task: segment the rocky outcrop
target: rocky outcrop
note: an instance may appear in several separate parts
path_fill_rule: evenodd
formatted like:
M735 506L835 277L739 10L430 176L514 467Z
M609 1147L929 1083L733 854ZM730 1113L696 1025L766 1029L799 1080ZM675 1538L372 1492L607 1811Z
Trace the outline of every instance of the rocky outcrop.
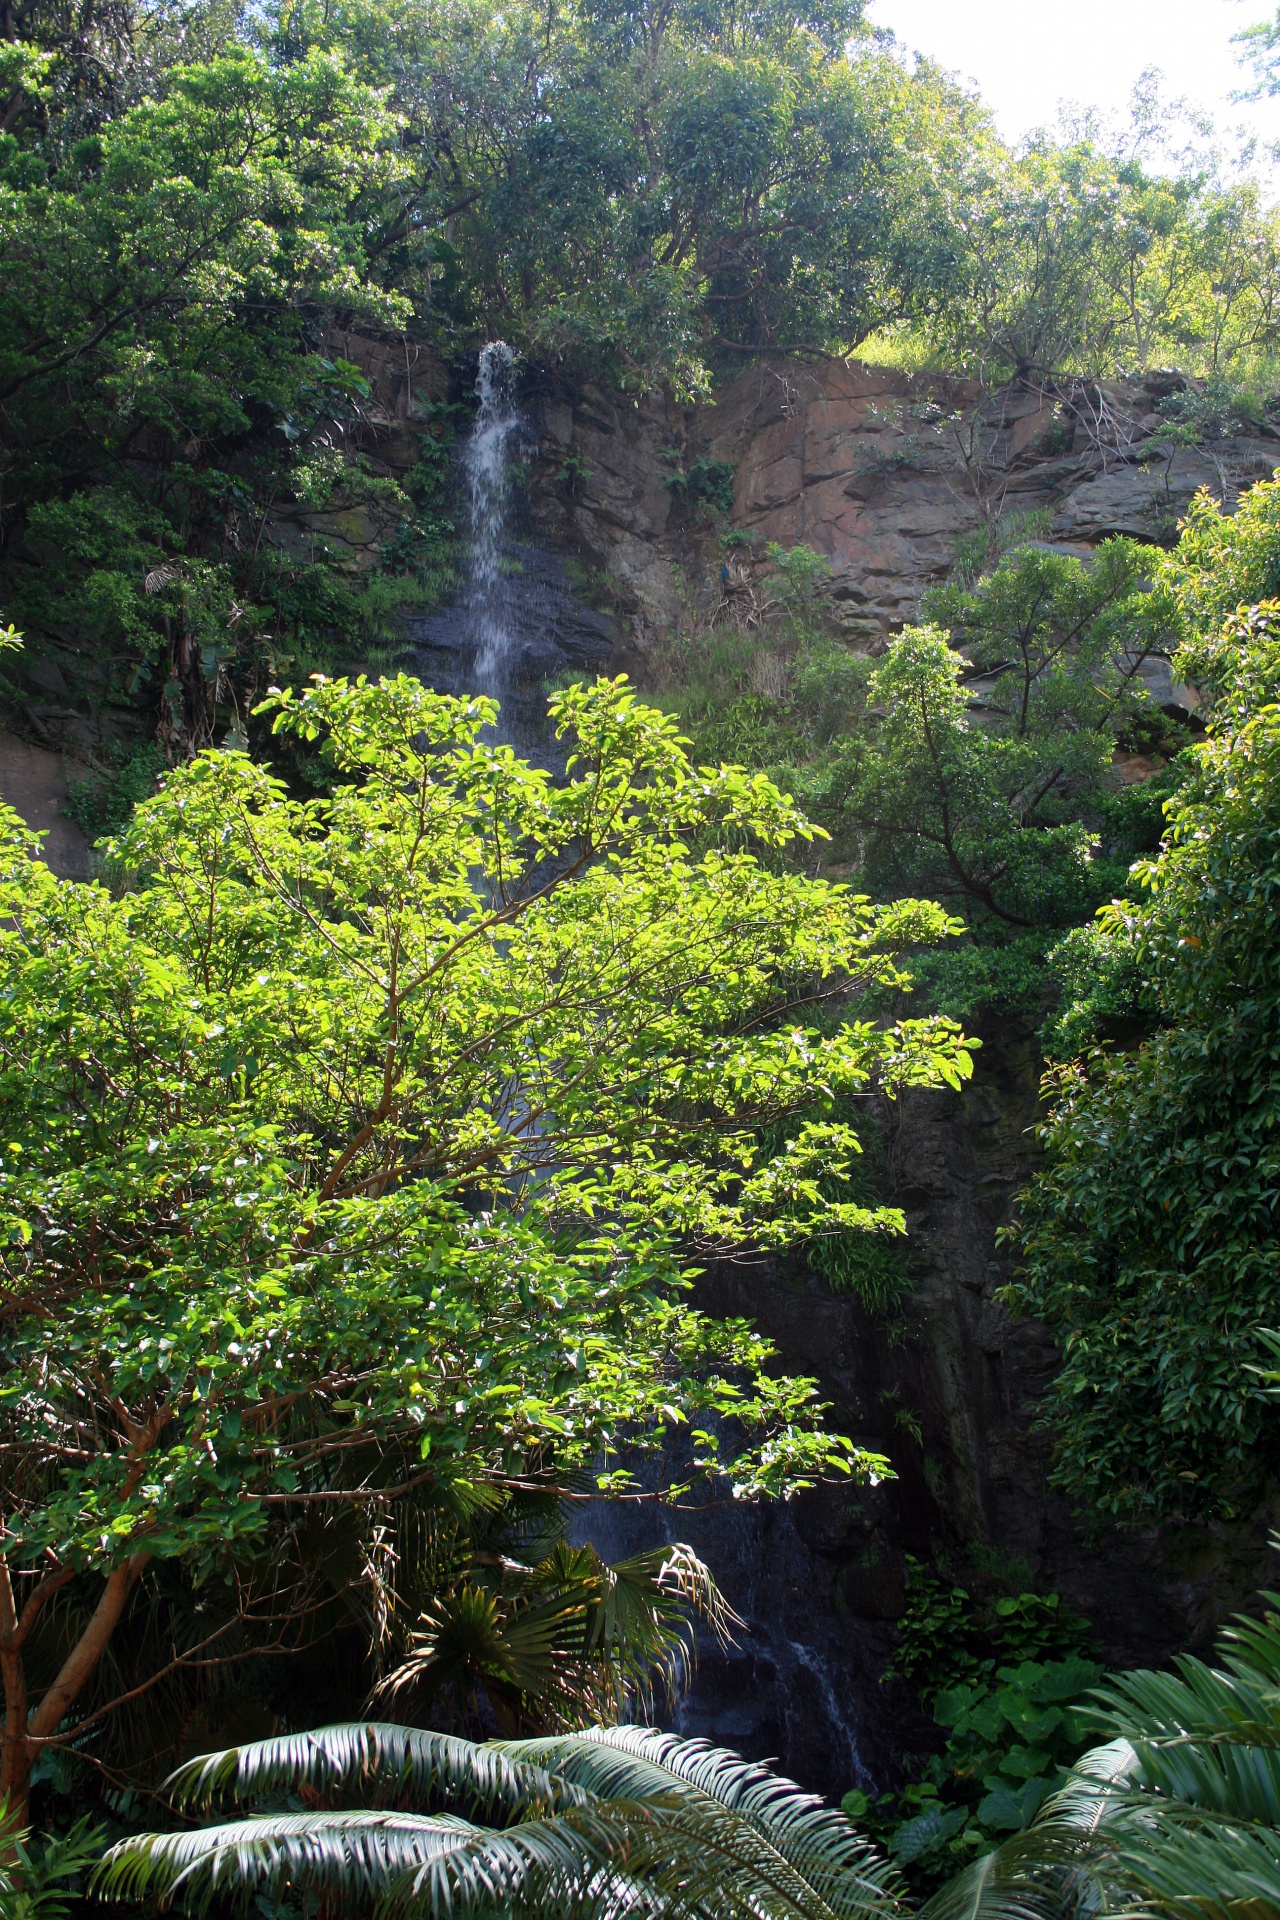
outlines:
M874 649L916 615L922 592L953 565L958 541L1005 515L1035 513L1044 539L1083 554L1111 533L1166 541L1193 494L1203 486L1229 506L1242 490L1280 466L1280 427L1264 426L1190 447L1167 440L1168 422L1153 409L1172 384L1166 374L1142 383L986 390L975 382L832 360L801 370L751 369L718 396L715 405L679 406L654 398L633 404L613 395L533 394L543 458L534 482L537 515L550 534L597 565L627 615L641 653L661 632L746 590L767 542L810 545L829 558L835 612L851 638ZM683 482L698 462L731 470L734 496L728 523L755 542L725 563Z
M77 880L89 877L92 857L84 835L66 811L69 795L68 764L62 755L35 745L7 731L0 731L0 797L20 815L27 827L41 836L41 856L58 877ZM81 770L72 762L76 774Z

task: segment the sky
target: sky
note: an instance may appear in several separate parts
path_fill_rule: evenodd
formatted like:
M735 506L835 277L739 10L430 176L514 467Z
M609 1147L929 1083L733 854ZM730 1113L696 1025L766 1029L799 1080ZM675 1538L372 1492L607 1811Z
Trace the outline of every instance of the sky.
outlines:
M1238 66L1229 39L1244 27L1273 15L1276 0L887 0L870 0L869 15L874 24L891 28L904 47L927 54L961 78L975 80L1004 137L1014 142L1034 127L1055 125L1060 100L1123 114L1131 89L1146 67L1159 67L1168 97L1183 96L1212 115L1222 131L1243 123L1265 146L1280 141L1280 96L1247 106L1231 103L1230 93L1247 85L1253 76Z

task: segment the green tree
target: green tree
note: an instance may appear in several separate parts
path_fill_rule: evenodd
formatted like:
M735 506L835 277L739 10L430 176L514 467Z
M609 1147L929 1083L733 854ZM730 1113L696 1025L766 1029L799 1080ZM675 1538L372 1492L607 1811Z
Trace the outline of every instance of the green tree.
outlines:
M216 62L174 70L162 98L143 100L64 152L11 138L0 149L0 243L7 265L0 297L0 359L5 600L34 641L72 648L84 681L71 691L126 707L149 686L173 754L207 742L215 718L234 720L292 653L315 659L340 635L373 643L384 602L413 597L409 584L373 586L351 574L339 542L327 558L288 556L274 537L272 514L285 503L362 512L374 533L410 512L402 489L340 450L369 389L356 368L326 348L332 321L401 328L413 307L376 266L383 228L403 202L395 120L381 95L350 77L340 56L320 53L281 68L241 45Z
M430 1914L505 1914L515 1911L616 1915L637 1911L698 1916L766 1916L768 1920L848 1920L900 1911L895 1877L842 1816L767 1768L706 1744L630 1726L566 1738L475 1746L413 1729L365 1724L211 1754L182 1770L173 1783L184 1805L204 1811L220 1799L251 1805L302 1791L334 1801L358 1794L368 1810L258 1814L194 1832L143 1835L113 1848L96 1879L98 1889L119 1899L178 1894L202 1907L215 1890L245 1896L301 1889L369 1904L389 1897Z
M862 37L848 55L862 7L840 3L799 13L773 4L585 4L556 13L462 4L443 16L373 0L351 0L343 7L298 6L286 15L290 44L350 48L362 77L388 87L407 125L419 207L440 238L431 242L439 320L472 338L481 325L538 355L636 387L668 380L690 392L726 366L736 373L745 354L848 349L877 325L936 306L954 253L953 225L942 177L974 145L990 140L986 114L927 65L914 75Z
M1112 541L1091 570L1072 557L1034 548L1016 549L972 589L946 586L926 596L925 613L950 630L910 629L892 644L869 681L869 724L851 754L847 816L868 838L865 869L879 887L909 872L925 876L928 889L966 898L988 917L1011 928L1061 924L1087 911L1097 897L1093 867L1114 745L1148 714L1155 715L1137 672L1147 650L1140 593L1144 551L1128 541Z
M1092 565L1021 538L1003 552L998 532L958 558L953 580L926 593L922 610L934 625L904 630L875 662L856 654L832 632L822 597L822 562L804 548L776 556L768 634L722 628L680 655L680 710L700 751L768 770L832 836L819 858L881 898L916 889L963 906L968 939L920 957L916 981L935 1003L966 1016L984 1003L1039 1008L1048 948L1124 884L1131 860L1157 846L1184 732L1147 694L1141 671L1152 651L1164 653L1182 629L1170 595L1144 592L1144 581L1159 556L1129 540L1107 541ZM1157 755L1151 779L1125 788L1112 766L1118 748Z
M1241 646L1241 629L1227 624L1238 609L1274 600L1280 595L1280 481L1261 482L1242 496L1230 513L1204 489L1190 501L1176 546L1160 557L1155 578L1156 593L1166 601L1168 625L1183 647L1180 666L1208 700L1230 693L1251 670L1249 649Z
M3 1788L21 1808L34 1758L111 1713L99 1682L111 1640L146 1578L226 1590L228 1608L166 1662L214 1658L232 1625L279 1645L316 1607L307 1529L352 1515L372 1520L414 1490L561 1486L586 1469L606 1492L628 1482L619 1448L649 1448L666 1492L724 1471L742 1496L785 1491L838 1467L874 1476L884 1464L818 1429L813 1383L772 1376L769 1349L745 1324L708 1322L685 1298L689 1257L749 1241L777 1245L830 1230L899 1230L900 1215L823 1194L858 1142L832 1106L880 1085L958 1083L970 1056L949 1023L833 1019L823 1035L801 1025L797 1011L897 976L893 952L946 930L940 909L909 901L889 910L738 854L693 850L712 825L776 844L807 830L792 804L761 778L691 768L668 720L606 681L557 696L551 716L571 747L565 784L481 740L493 703L445 699L404 678L372 686L331 681L273 696L276 731L323 743L336 784L332 797L301 801L239 751L198 757L143 806L113 856L136 880L123 892L54 881L13 814L6 817L0 1076L5 1340L0 1412L5 1498L0 1664L6 1699ZM47 1678L29 1686L43 1622ZM347 1544L351 1583L361 1560L359 1528Z
M1040 134L1021 155L988 146L952 166L957 222L956 253L931 336L952 363L964 364L994 384L1008 378L1052 387L1065 374L1101 379L1172 362L1198 374L1250 376L1266 365L1280 337L1280 223L1255 181L1224 184L1214 158L1179 157L1173 166L1156 171L1135 155L1159 130L1159 103L1139 97L1126 151L1110 152L1092 128L1060 144Z
M1127 1520L1227 1509L1244 1499L1274 1456L1276 1418L1256 1369L1269 1358L1263 1331L1280 1323L1280 1251L1274 1214L1280 872L1275 853L1280 826L1280 710L1276 706L1276 608L1233 622L1223 648L1252 660L1244 685L1263 700L1225 702L1209 743L1192 750L1189 785L1172 805L1160 855L1133 869L1141 895L1103 908L1093 940L1079 944L1070 1030L1078 1046L1089 1040L1091 1019L1129 1009L1156 1029L1134 1052L1087 1052L1052 1078L1053 1108L1044 1133L1047 1162L1023 1198L1016 1240L1023 1262L1010 1301L1046 1320L1065 1354L1048 1403L1058 1442L1057 1478L1082 1500Z

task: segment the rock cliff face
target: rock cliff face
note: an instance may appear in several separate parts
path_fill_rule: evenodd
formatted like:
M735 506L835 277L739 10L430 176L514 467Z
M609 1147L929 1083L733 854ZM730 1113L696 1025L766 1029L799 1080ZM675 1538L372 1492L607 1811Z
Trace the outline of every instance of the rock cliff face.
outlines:
M1155 375L1142 384L985 391L975 383L834 361L796 372L757 368L743 375L710 406L678 407L655 398L633 405L610 395L534 394L543 457L535 482L542 525L602 568L640 648L680 618L714 610L717 597L751 591L751 564L735 558L726 578L689 503L687 478L698 463L722 463L733 479L732 525L764 542L807 543L829 558L837 613L851 637L874 649L916 614L922 592L952 565L956 540L1003 515L1039 511L1048 541L1081 554L1116 532L1154 541L1169 537L1189 499L1202 486L1231 506L1241 490L1280 466L1280 425L1195 446L1172 446L1157 436L1165 421L1152 409L1179 381L1179 376Z
M914 1095L880 1115L884 1178L907 1217L916 1287L904 1327L891 1342L859 1308L798 1267L774 1263L718 1270L701 1284L709 1307L751 1315L777 1342L788 1367L817 1375L842 1429L891 1456L898 1478L868 1494L820 1489L782 1510L719 1509L683 1517L596 1511L584 1525L607 1548L684 1536L709 1557L746 1624L734 1650L704 1653L681 1723L757 1754L772 1754L807 1784L837 1794L852 1783L884 1785L902 1751L930 1741L901 1690L879 1684L903 1601L905 1555L942 1556L970 1583L1021 1581L1066 1594L1094 1623L1104 1657L1116 1663L1162 1662L1179 1645L1205 1649L1221 1619L1268 1579L1265 1514L1228 1526L1089 1533L1048 1486L1048 1448L1035 1414L1055 1357L1041 1327L1014 1323L995 1297L1009 1270L996 1235L1034 1162L1040 1061L1032 1031L1008 1022L986 1027L974 1082L961 1094ZM987 394L970 383L833 362L798 373L756 369L737 381L712 409L546 392L534 398L543 458L535 476L535 510L544 530L596 569L596 596L627 620L638 677L659 635L757 592L752 548L719 549L691 506L694 471L734 490L730 524L764 542L809 543L830 559L836 615L854 644L874 653L916 613L922 591L952 565L957 540L1000 515L1037 510L1037 536L1083 556L1110 533L1168 539L1193 492L1205 485L1227 505L1280 464L1280 439L1268 431L1186 448L1163 444L1155 404L1174 382L1160 375L1141 385ZM1170 704L1182 700L1164 666L1151 690ZM921 1443L895 1413L919 1417Z

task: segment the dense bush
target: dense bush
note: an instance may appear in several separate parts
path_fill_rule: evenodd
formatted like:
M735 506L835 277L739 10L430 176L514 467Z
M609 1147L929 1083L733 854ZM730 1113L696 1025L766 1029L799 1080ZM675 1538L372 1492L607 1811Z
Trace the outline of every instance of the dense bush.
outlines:
M1236 697L1225 700L1220 724L1208 743L1190 751L1191 778L1173 806L1161 853L1134 868L1134 894L1104 909L1095 936L1081 948L1071 1013L1074 1044L1088 1041L1093 994L1100 1019L1123 1010L1124 994L1156 1030L1133 1053L1089 1053L1058 1070L1045 1142L1049 1163L1025 1197L1017 1238L1023 1266L1009 1297L1047 1320L1065 1350L1051 1405L1059 1446L1059 1478L1081 1498L1126 1518L1215 1510L1246 1499L1275 1457L1275 1416L1256 1370L1270 1358L1261 1335L1280 1323L1280 1246L1276 1234L1276 1049L1280 1023L1280 870L1280 710ZM1245 661L1239 687L1253 683L1250 658L1276 659L1274 608L1225 629Z
M911 1682L946 1739L917 1779L875 1799L855 1789L841 1803L853 1819L886 1846L917 1893L937 1886L1003 1834L1028 1827L1087 1743L1093 1722L1081 1701L1103 1672L1089 1657L1088 1624L1062 1605L1059 1596L1020 1591L978 1597L908 1559L907 1603L898 1623L899 1645L888 1675Z

